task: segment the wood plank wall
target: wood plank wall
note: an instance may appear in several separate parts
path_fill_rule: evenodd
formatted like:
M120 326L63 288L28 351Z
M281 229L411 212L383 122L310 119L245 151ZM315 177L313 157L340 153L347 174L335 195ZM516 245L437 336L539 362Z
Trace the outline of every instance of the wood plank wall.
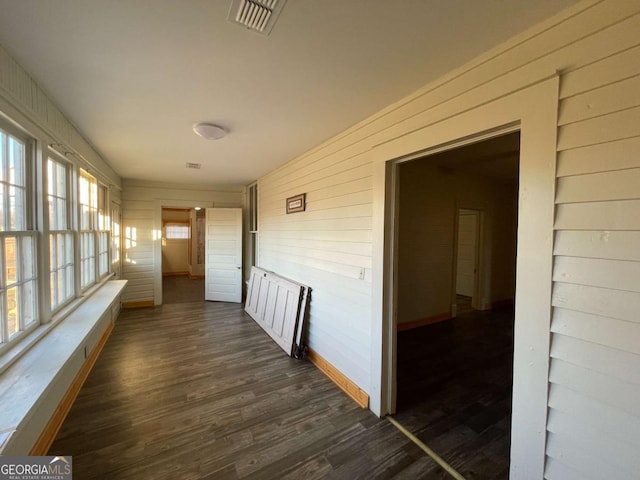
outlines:
M123 304L128 305L140 305L143 301L145 306L154 301L154 271L163 267L155 264L154 249L154 217L160 208L159 201L167 206L183 206L183 202L192 202L194 206L198 204L220 207L239 207L243 205L244 187L232 187L220 188L204 186L164 184L151 182L124 180L122 195L123 219L123 278L129 280L123 295Z
M631 478L640 471L640 401L640 210L640 32L640 16L636 14L580 40L579 44L607 43L607 54L576 64L563 75L560 94L554 268L553 311L549 402L547 479ZM633 29L636 34L624 36Z
M31 121L50 135L52 143L64 143L68 149L73 149L87 159L93 166L93 173L99 173L100 180L120 186L121 179L110 166L91 146L84 138L81 132L75 128L56 105L45 93L31 76L9 54L0 44L0 97L3 97Z
M308 344L366 392L370 392L370 351L370 345L371 289L372 176L367 154L372 147L528 86L530 82L556 70L561 76L561 98L559 118L557 205L555 249L553 339L550 384L536 387L549 390L549 416L546 478L631 478L627 473L639 471L638 459L629 453L640 446L640 411L632 399L639 398L639 337L638 313L640 306L639 262L640 218L640 78L640 4L635 0L583 1L385 109L267 175L259 180L259 265L313 287ZM284 214L285 197L307 192L307 212L290 215ZM619 450L607 446L607 442L620 446Z

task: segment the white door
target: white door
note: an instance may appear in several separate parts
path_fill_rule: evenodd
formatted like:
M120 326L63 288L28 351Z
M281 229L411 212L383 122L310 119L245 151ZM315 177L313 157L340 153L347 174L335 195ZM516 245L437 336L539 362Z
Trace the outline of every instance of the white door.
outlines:
M472 210L460 210L459 214L458 233L457 256L456 293L463 296L473 297L474 293L476 271L477 259L477 246L478 234L479 212Z
M242 299L242 208L206 208L205 268L205 300L241 303Z

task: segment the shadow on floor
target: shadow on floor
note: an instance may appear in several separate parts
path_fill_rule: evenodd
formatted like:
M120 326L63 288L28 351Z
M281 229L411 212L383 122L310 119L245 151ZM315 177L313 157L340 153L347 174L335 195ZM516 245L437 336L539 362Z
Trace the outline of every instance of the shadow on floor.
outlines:
M416 435L468 479L508 478L511 412L514 314L511 308L486 312L474 311L459 315L456 319L398 333L397 382L397 420Z
M185 275L179 276L167 276L163 277L163 304L169 304L188 303L204 301L205 295L204 278L191 279Z

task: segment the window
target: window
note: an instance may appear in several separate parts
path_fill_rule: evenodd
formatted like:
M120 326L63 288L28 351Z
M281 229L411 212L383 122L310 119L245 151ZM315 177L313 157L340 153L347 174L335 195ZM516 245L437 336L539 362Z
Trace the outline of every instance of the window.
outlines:
M174 239L189 239L190 228L188 224L169 223L165 225L165 238L169 240Z
M47 190L49 229L49 268L50 298L51 310L54 311L73 297L75 292L74 277L74 235L71 229L70 202L70 187L71 169L69 164L49 158L47 162Z
M0 217L0 343L6 343L12 340L22 331L37 323L36 292L35 232L32 228L32 215L29 207L31 191L29 187L30 147L26 139L20 138L0 128L0 190L1 194Z
M79 198L80 234L80 268L81 288L85 288L95 282L96 278L96 249L95 232L97 225L97 219L98 187L96 179L85 171L81 169L80 171L78 197Z
M249 226L248 224L249 236L249 255L248 262L251 266L255 266L257 264L258 240L258 185L256 183L248 187L248 218Z
M258 195L257 184L252 184L254 185L249 186L249 224L249 232L258 232L258 215L257 211L258 205Z
M110 247L109 242L109 232L111 227L110 222L110 216L107 203L107 186L99 185L97 190L98 194L98 222L97 226L98 246L98 273L100 278L107 274L109 271L109 251Z
M111 234L111 248L112 268L117 277L120 278L121 266L120 254L121 244L121 209L120 204L112 203L111 214L112 225Z

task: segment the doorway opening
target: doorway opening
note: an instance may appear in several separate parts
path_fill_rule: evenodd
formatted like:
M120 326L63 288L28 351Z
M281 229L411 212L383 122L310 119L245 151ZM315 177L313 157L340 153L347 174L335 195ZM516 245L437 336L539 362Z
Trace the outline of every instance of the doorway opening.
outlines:
M482 210L458 208L457 213L456 237L457 237L455 248L456 252L456 266L455 307L451 308L454 315L468 312L478 307L478 296L476 292L477 280L477 274L479 266L479 245L482 216Z
M200 302L205 301L204 262L204 210L192 208L178 208L162 207L162 227L161 250L162 268L162 296L164 304L170 304Z
M397 321L396 368L396 420L406 427L447 462L456 463L459 472L490 478L507 478L509 470L514 341L514 302L515 296L520 132L514 132L401 163L397 170L397 248L395 265Z

